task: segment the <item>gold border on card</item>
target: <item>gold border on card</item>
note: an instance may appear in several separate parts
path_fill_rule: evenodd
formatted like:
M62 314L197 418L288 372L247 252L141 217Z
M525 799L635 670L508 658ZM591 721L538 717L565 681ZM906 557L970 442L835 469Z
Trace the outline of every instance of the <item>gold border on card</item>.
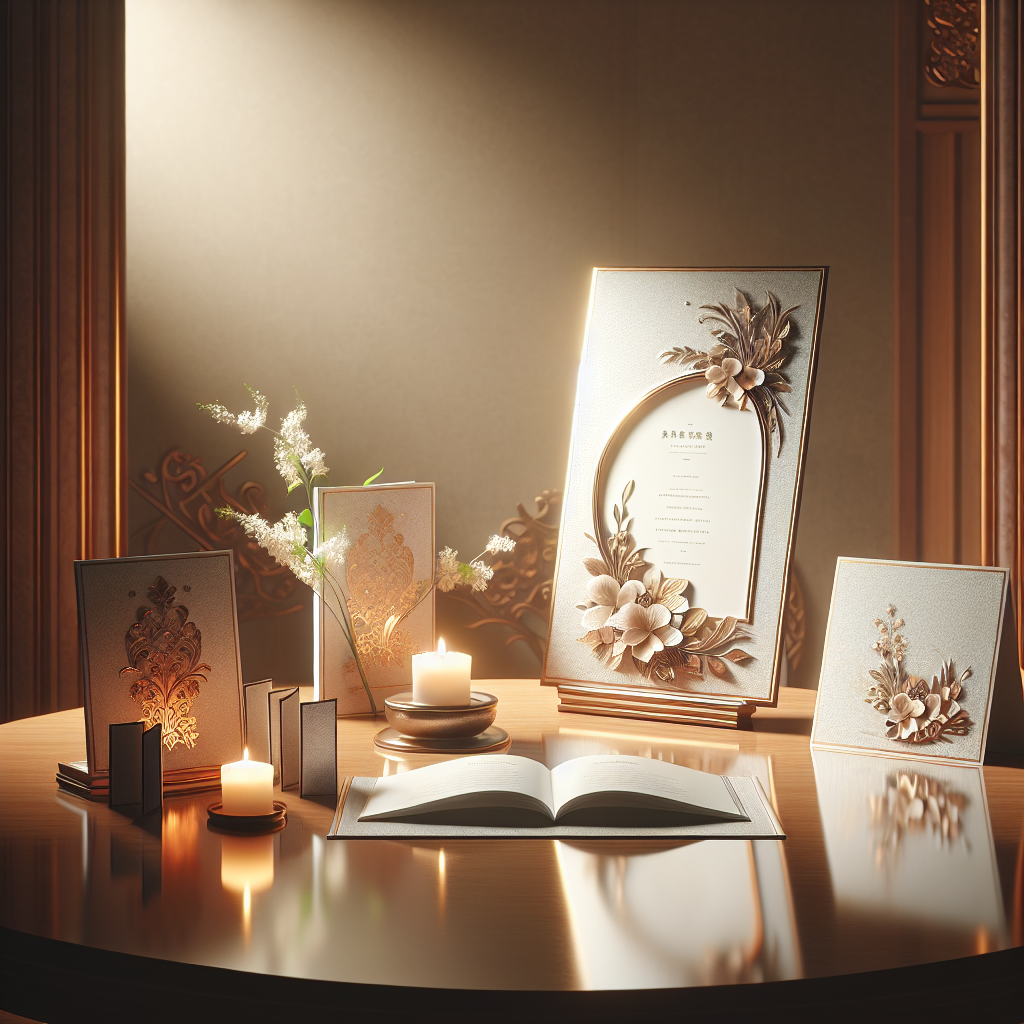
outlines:
M610 565L611 561L606 538L607 527L600 504L602 476L611 445L625 424L646 404L662 392L687 382L705 379L703 373L697 372L670 379L645 394L636 403L617 423L608 436L596 464L592 488L592 502L595 537L601 553ZM760 546L761 530L767 484L768 462L771 457L770 437L764 414L759 404L751 402L760 426L762 457L758 496L745 615L740 621L750 622L752 618Z
M323 522L323 495L331 493L356 492L360 493L403 490L429 489L431 497L430 522L431 526L430 563L432 567L436 545L436 488L433 482L399 482L393 483L362 485L343 485L314 488L314 503L316 507L315 523L319 534L319 524ZM322 597L314 596L314 615L320 624L315 630L314 641L316 645L315 652L317 656L313 674L314 700L319 701L325 699L322 680L324 661L324 648L326 632L323 626L325 619L320 607ZM430 604L432 646L436 648L436 615L435 602L431 597ZM350 717L354 714L369 714L369 709L365 712L347 713L338 717ZM318 534L314 541L319 544L321 540ZM384 713L382 708L377 714Z
M981 767L984 763L991 711L997 683L997 673L1010 581L1010 570L1004 567L977 566L942 563L925 563L901 560L893 560L839 556L837 560L821 663L810 742L811 748L823 750L958 766ZM826 743L816 740L815 736L827 655L831 634L840 566L844 563L895 566L967 572L986 572L1003 574L1003 584L1001 593L998 629L990 670L980 752L977 759L931 754L926 752L929 748L919 746L912 749L873 747Z
M783 267L594 267L580 365L586 364L599 273L622 272L675 273L767 273L792 271L818 274L819 278L808 362L806 391L800 432L780 600L776 618L774 658L768 697L755 697L627 684L611 684L586 680L555 677L548 674L551 632L550 627L554 615L563 548L564 527L568 502L563 502L552 592L548 647L543 660L540 683L559 687L560 710L674 721L667 708L658 714L652 709L642 711L633 705L647 704L655 693L667 704L674 700L689 709L704 704L724 710L720 702L733 702L744 711L732 712L730 722L715 723L737 726L741 718L758 706L774 706L777 702L780 672L780 658L784 641L783 619L801 498L811 409L816 378L818 349L824 310L824 299L828 276L828 266L792 266ZM564 494L569 496L580 409L580 393L577 385ZM766 458L761 465L766 478L759 510L760 520L770 483ZM758 550L764 525L759 521L757 529ZM568 706L565 699L574 697L581 702ZM583 696L583 690L592 696L591 700Z

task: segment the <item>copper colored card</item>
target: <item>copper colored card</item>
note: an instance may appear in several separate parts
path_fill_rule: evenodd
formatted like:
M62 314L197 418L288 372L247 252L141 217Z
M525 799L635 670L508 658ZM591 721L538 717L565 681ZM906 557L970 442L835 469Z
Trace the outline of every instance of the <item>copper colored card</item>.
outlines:
M164 767L168 772L208 772L214 766L241 759L243 748L242 692L231 551L81 561L75 563L80 633L84 673L86 741L89 773L95 775L108 769L108 725L139 720L148 726L161 723Z

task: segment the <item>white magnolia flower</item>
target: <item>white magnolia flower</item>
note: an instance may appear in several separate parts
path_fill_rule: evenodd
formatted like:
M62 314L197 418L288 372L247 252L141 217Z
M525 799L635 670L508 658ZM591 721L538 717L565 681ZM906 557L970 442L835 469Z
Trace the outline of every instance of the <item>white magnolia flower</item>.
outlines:
M510 537L505 537L496 534L491 536L487 544L485 552L491 554L512 551L516 545L516 541Z
M653 565L644 573L643 582L652 604L661 604L677 615L684 615L689 609L688 600L682 596L682 591L685 587L685 581L675 580L669 581L664 578L660 569Z
M677 645L683 640L683 634L670 624L671 613L664 605L652 604L646 607L636 603L623 606L609 621L609 625L623 629L621 640L628 647L632 647L633 656L644 663L648 663L654 654L668 647Z
M609 574L592 577L587 587L587 596L595 605L585 611L582 621L583 627L589 630L599 629L607 624L612 615L622 608L637 601L645 592L644 584L639 581L631 580L620 586L617 580Z
M436 570L436 583L437 589L443 592L451 592L462 580L459 568L458 551L446 546L438 555Z
M709 397L724 405L730 395L745 408L747 391L764 383L765 376L763 370L743 365L739 360L732 357L722 358L721 365L711 365L704 374L708 381L707 392Z
M906 693L900 692L895 695L892 701L886 736L893 739L905 739L917 731L920 725L925 724L918 721L925 713L925 703L918 699L909 697Z

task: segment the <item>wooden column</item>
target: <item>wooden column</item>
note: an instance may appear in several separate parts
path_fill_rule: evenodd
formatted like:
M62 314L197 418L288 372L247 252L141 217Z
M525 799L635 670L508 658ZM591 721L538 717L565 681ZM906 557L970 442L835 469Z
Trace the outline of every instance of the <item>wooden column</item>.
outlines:
M4 0L0 5L0 29L5 60L3 137L7 193L3 211L5 240L2 381L3 538L0 549L5 585L0 595L3 636L0 721L72 707L82 702L73 565L75 558L113 556L126 552L124 254L124 0Z
M977 564L981 559L981 410L978 399L981 383L981 106L978 3L943 0L897 0L896 13L896 223L895 496L897 557L924 561Z
M984 224L983 253L983 471L982 542L984 563L1012 567L1018 644L1022 633L1020 590L1022 577L1022 460L1024 453L1021 400L1022 374L1022 289L1021 230L1022 191L1020 118L1023 110L1021 71L1021 0L986 0L983 4L983 149L984 159L983 182Z

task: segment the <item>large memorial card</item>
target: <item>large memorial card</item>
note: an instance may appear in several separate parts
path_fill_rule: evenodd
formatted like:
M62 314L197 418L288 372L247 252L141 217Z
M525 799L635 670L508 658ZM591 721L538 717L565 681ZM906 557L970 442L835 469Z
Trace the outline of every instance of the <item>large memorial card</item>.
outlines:
M562 709L732 725L760 704L774 704L779 683L783 609L796 522L827 270L811 269L648 270L596 269L577 394L543 683L558 685Z

